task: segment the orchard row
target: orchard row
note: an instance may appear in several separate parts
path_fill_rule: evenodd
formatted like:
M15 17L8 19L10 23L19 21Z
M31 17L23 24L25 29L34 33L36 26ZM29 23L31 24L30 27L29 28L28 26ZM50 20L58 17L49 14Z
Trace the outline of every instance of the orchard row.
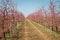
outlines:
M50 0L49 6L47 11L44 7L43 7L38 10L35 12L34 12L27 17L28 18L32 20L37 22L38 23L39 23L52 30L58 32L60 32L60 8L59 4L60 6L60 1L58 0L56 0L56 3L54 0Z

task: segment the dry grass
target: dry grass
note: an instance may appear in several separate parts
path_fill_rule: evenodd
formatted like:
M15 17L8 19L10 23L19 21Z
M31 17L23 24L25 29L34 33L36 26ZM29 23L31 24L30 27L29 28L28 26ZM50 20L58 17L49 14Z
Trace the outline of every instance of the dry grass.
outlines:
M60 34L57 33L47 28L40 24L33 21L31 22L40 30L46 35L48 36L46 37L51 39L49 40L60 40Z

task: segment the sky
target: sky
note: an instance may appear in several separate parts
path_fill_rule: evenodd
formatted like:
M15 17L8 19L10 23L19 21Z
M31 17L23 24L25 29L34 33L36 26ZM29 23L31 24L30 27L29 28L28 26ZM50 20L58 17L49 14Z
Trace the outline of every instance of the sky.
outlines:
M17 10L23 13L25 16L26 17L30 14L41 8L42 6L46 8L47 10L49 3L50 0L15 0L15 1L17 5Z

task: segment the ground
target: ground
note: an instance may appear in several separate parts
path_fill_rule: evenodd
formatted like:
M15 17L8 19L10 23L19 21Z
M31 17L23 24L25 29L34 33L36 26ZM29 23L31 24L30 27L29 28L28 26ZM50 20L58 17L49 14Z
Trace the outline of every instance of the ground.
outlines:
M6 36L6 40L60 40L60 34L57 33L52 31L49 29L40 24L28 19L26 19L22 22L18 23L17 28L16 26L16 30L14 27L12 33L13 31L13 33L9 35L6 34L7 37ZM10 38L7 38L8 36ZM4 40L3 38L2 40Z

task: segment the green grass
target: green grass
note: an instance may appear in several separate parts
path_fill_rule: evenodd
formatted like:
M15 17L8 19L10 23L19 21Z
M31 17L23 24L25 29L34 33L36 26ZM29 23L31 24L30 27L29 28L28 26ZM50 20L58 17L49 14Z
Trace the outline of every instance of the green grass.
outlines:
M51 30L40 24L33 21L31 21L32 23L33 24L40 30L44 33L45 33L50 36L53 37L54 40L60 40L60 34L57 33Z
M19 28L22 24L22 22L21 22L17 24L16 28Z

